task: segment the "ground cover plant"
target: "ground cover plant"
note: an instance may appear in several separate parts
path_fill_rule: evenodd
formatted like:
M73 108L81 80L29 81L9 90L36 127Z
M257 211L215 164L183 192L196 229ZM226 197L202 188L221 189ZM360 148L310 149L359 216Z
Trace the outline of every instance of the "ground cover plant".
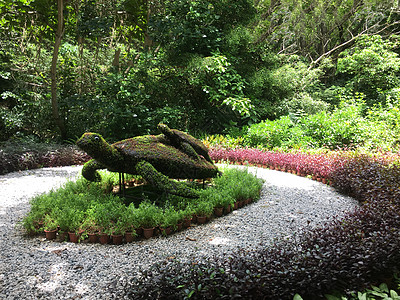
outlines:
M78 234L82 240L92 233L104 233L108 235L119 234L123 235L127 232L134 232L141 228L148 228L159 227L164 228L171 227L174 231L185 218L190 218L194 215L212 217L216 207L233 208L235 202L250 199L254 201L258 200L263 182L245 170L235 170L227 169L222 176L210 182L208 188L200 189L197 185L192 187L199 189L200 197L195 200L169 194L165 194L154 189L151 193L145 193L142 186L137 187L142 193L139 201L124 198L110 192L118 182L118 174L103 171L102 177L103 179L100 183L90 182L81 177L75 182L68 182L64 187L36 197L31 200L31 209L28 215L22 220L22 224L26 231L32 235L42 233L44 229L59 228L60 232L73 232ZM136 177L135 183L143 179ZM135 177L131 176L127 180L131 181Z
M400 195L399 156L394 154L370 155L353 152L322 155L299 153L290 154L280 153L273 154L266 152L267 158L275 154L276 163L272 158L269 165L285 166L292 161L296 162L299 157L303 159L310 158L308 165L314 168L311 172L324 173L327 168L327 174L339 191L350 194L358 199L363 205L358 209L320 228L305 231L302 236L283 242L278 242L272 247L238 251L228 257L220 256L209 259L205 262L184 262L175 261L155 265L127 285L125 295L133 299L144 299L150 295L162 299L222 299L235 297L249 299L291 299L297 294L306 299L323 299L324 295L335 290L350 294L355 289L363 289L372 284L378 284L399 271L400 265ZM226 156L219 154L218 159L228 159L234 161L235 156L251 163L254 152L260 150L241 149L225 152ZM262 158L262 152L257 153Z
M50 167L74 165L81 164L85 162L89 159L88 155L73 145L64 145L39 143L25 139L21 140L17 139L0 143L0 175L12 172L30 169L34 169L44 167Z

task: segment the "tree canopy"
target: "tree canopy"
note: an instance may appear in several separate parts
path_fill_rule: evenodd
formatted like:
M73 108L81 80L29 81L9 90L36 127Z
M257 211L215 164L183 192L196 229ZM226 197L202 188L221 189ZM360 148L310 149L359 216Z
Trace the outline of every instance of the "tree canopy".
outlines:
M294 114L311 114L318 110L333 110L342 96L363 92L368 106L385 103L386 99L399 85L398 37L399 9L397 1L365 0L254 0L220 1L174 0L114 0L110 1L78 0L3 0L0 4L0 139L5 140L15 136L28 136L40 139L73 140L85 131L97 131L112 140L155 132L158 122L168 123L172 127L192 132L226 132L242 126Z

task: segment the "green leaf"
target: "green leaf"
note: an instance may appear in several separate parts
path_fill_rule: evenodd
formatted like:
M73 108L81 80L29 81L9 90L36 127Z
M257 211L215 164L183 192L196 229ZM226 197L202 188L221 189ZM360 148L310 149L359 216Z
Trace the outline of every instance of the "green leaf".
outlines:
M188 298L192 298L191 297L194 293L196 291L192 290L188 295Z
M303 300L303 299L299 294L295 294L293 298L293 300Z
M388 287L386 283L382 283L381 285L380 283L379 289L382 291L389 293L389 291Z
M367 294L365 293L362 294L361 292L358 292L358 300L367 300Z
M333 295L325 294L326 299L329 300L343 300L341 299L345 300L342 298L338 298L338 297Z
M400 299L400 298L396 291L392 290L390 290L390 297L394 299Z

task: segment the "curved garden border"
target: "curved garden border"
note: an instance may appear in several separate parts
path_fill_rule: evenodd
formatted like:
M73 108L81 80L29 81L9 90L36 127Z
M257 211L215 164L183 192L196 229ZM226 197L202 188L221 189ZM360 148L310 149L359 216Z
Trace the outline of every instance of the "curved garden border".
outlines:
M145 272L141 278L132 281L126 292L131 298L142 299L151 296L156 296L162 299L183 298L189 296L193 299L241 297L248 299L290 299L297 293L308 299L321 299L326 292L337 290L361 289L385 279L400 269L400 174L399 155L390 154L374 155L351 153L308 154L304 153L275 153L252 149L213 149L210 156L217 161L237 162L283 168L287 170L309 170L305 173L312 176L318 174L330 180L340 192L351 195L363 203L362 207L343 220L334 221L324 228L309 231L301 240L279 243L275 247L251 252L238 252L231 257L216 257L203 264L172 262L167 265L154 265L152 272Z

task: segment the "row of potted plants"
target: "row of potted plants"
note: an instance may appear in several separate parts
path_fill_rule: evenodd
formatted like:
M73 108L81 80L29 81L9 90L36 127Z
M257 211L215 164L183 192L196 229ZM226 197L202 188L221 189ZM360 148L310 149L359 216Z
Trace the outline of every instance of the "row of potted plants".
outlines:
M122 240L129 241L138 236L147 238L151 236L145 229L150 228L154 233L154 228L158 228L160 233L167 234L174 231L179 230L180 224L186 222L186 226L195 215L198 223L214 215L218 216L242 205L244 201L250 199L254 200L258 199L263 181L243 170L227 170L223 176L215 179L211 187L202 190L200 198L195 201L180 197L171 195L162 200L163 205L157 205L147 200L142 201L139 205L131 204L125 206L123 199L100 190L99 186L81 179L74 183L69 183L63 188L34 198L31 203L31 211L24 219L22 223L29 234L37 234L46 231L49 239L57 237L62 240L68 239L64 233L69 233L69 240L74 241L82 241L86 239L93 242L100 237L104 236L103 243L108 243L110 236L115 236L115 244Z
M200 225L204 224L214 217L221 217L254 201L249 199L235 201L232 205L230 202L227 206L219 206L215 207L206 202L201 202L196 211L177 211L169 207L162 215L162 221L150 223L144 227L137 227L141 225L133 225L130 222L124 223L124 219L118 220L116 224L112 224L106 229L101 228L87 218L77 231L71 232L64 232L56 225L57 223L48 215L45 216L45 220L43 226L43 231L47 240L51 240L68 241L77 243L83 241L91 243L96 243L107 244L111 243L117 245L124 243L129 243L135 240L143 238L147 239L156 236L161 235L166 236L189 227L196 223Z

